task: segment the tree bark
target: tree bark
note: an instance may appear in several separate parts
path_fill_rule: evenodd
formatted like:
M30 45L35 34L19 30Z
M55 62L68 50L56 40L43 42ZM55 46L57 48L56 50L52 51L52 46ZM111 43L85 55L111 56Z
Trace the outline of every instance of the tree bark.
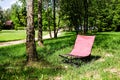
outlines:
M47 12L47 17L48 25L48 29L50 37L51 39L52 37L52 36L50 24L50 18L51 20L50 15L49 4L49 0L46 0L46 4Z
M42 0L38 0L38 44L39 46L43 46L42 31Z
M49 13L48 14L48 26L50 38L52 38L52 36L50 24L50 20Z
M57 34L56 25L56 12L55 5L56 7L55 2L55 0L53 0L53 15L54 27L54 38L57 38Z
M57 26L58 24L57 35L60 28L60 15L59 13L59 17L58 20L59 18L58 22Z
M84 11L85 9L84 18L84 34L86 34L88 30L88 0L84 0Z
M27 27L26 31L27 35L26 38L26 46L27 60L29 62L35 61L39 58L38 57L36 49L35 40L35 36L34 23L34 18L33 14L34 10L33 12L34 5L33 4L33 0L27 0Z

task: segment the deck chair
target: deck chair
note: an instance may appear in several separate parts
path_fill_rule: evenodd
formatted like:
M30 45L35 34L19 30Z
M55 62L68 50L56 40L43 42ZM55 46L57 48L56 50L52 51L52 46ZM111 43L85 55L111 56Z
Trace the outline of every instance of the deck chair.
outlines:
M73 46L73 50L68 54L60 55L58 55L64 58L70 59L73 58L85 58L90 57L91 53L92 46L94 42L95 36L89 36L77 35L77 36L74 47Z

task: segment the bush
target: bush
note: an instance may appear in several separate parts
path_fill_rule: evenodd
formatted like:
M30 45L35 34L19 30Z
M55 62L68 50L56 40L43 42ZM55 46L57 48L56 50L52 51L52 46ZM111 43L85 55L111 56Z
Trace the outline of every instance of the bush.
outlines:
M17 27L17 30L25 30L27 28L25 27Z

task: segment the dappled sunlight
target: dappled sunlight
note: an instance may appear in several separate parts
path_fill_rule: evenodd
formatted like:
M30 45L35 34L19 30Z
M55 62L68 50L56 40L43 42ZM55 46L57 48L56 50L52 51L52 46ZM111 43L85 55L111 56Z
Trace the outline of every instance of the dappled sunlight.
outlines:
M116 68L107 68L102 71L107 72L117 75L120 79L120 69Z
M81 77L81 79L86 79L84 78L90 79L101 80L101 76L99 72L97 71L88 71L90 72L85 72L85 73L80 75Z
M119 52L120 52L118 48L120 48L119 44L119 40L118 36L111 35L107 36L108 35L105 36L101 34L97 34L96 37L92 50L91 56L90 58L82 59L84 60L78 59L74 60L74 62L69 62L65 63L61 60L64 60L58 55L61 54L66 54L70 53L74 45L76 35L71 33L68 36L65 32L65 35L61 36L56 39L45 39L44 42L44 47L37 47L38 56L39 60L37 62L33 62L28 64L26 63L26 59L25 44L21 44L13 46L6 47L0 48L0 73L1 71L0 75L1 79L5 79L10 76L10 79L18 79L16 78L23 79L40 79L44 80L46 79L57 80L72 79L70 78L79 79L96 79L100 80L108 78L109 76L113 76L109 78L111 79L115 78L119 78L120 71L119 69L120 65L117 63L120 63L119 58L120 57ZM111 37L115 36L114 37L114 38ZM115 45L110 45L113 44ZM116 48L111 48L114 47ZM116 47L117 45L117 49Z

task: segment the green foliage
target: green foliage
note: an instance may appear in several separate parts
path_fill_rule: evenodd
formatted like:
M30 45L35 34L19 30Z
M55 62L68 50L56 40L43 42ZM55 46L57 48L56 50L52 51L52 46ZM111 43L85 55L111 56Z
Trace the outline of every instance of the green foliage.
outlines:
M4 17L2 8L0 6L0 31L2 29L4 21Z
M119 31L119 25L120 27L119 22L120 22L119 17L120 14L119 13L120 1L118 0L112 0L108 1L103 0L99 1L96 1L96 3L97 5L94 5L95 1L92 2L93 5L91 5L95 7L96 6L96 11L95 9L96 12L96 14L94 15L90 15L94 17L95 15L95 21L97 22L93 25L96 25L99 29L99 31ZM91 8L92 10L90 12L94 10L93 8Z
M43 12L42 16L43 22L42 21L43 25L43 30L50 30L48 28L48 24L51 24L49 25L51 28L52 31L53 29L53 21L52 17L53 19L52 14L52 8L50 7L48 8L43 10Z
M66 16L64 18L69 20L72 25L75 26L76 26L77 23L77 26L81 24L80 21L82 19L83 15L83 1L79 0L69 0L71 1L67 0L61 0L61 7L62 15Z
M88 0L88 26L91 27L96 26L99 30L100 31L120 31L120 13L119 15L120 11L120 0L94 0L92 1ZM79 0L80 1L76 0L69 0L71 1L65 0L61 0L61 11L64 16L65 21L67 19L71 24L75 26L74 24L79 25L83 25L84 21L83 22L85 13L84 9L84 5L83 1ZM72 18L74 19L76 20L72 20ZM77 5L78 4L80 5Z
M88 2L88 27L92 28L94 26L98 28L100 32L101 31L120 31L120 0L87 0ZM84 0L56 0L56 23L57 27L71 27L75 26L79 27L80 26L84 26L85 8ZM7 20L11 18L14 23L15 28L17 29L17 27L26 27L26 0L18 0L21 2L21 6L17 3L13 4L11 8L5 11L3 11L0 7L0 19L1 17L0 24L1 28L3 27L3 23ZM52 14L53 8L53 1L51 0L43 0L42 7L43 7L42 12L42 18L43 26L43 30L47 30L50 28L48 27L50 24L50 27L53 31L53 12ZM38 7L37 0L34 0L34 21L35 27L36 29L38 25L38 21L37 15Z
M26 11L24 3L23 2L21 7L18 3L16 3L12 5L11 12L11 18L14 24L15 29L17 29L17 27L26 27Z
M26 30L26 27L18 27L15 29L20 30Z

